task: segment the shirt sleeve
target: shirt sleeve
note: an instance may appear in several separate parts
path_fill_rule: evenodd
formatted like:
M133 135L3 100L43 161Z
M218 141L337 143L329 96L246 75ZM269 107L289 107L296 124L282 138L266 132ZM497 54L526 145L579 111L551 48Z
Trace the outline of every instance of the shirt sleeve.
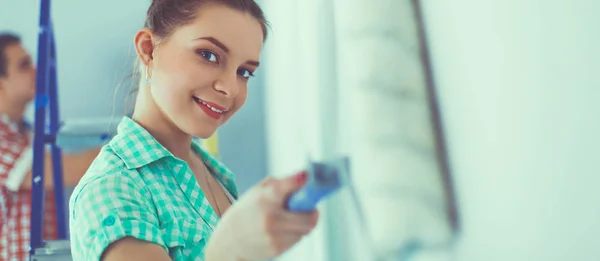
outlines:
M82 184L81 189L76 190L71 199L70 205L71 213L70 217L71 249L74 260L100 260L103 253L110 244L125 237L131 237L156 244L165 247L161 236L158 219L151 202L147 201L151 198L147 192L132 179L119 173L104 176L96 179L86 184Z
M27 174L31 169L33 158L33 152L30 147L23 143L12 139L9 137L0 135L0 186L4 187L10 191L18 191Z
M14 162L14 165L8 171L7 180L6 178L5 185L9 191L18 191L23 183L25 178L32 168L33 160L33 152L32 148L28 146L24 150L20 155Z

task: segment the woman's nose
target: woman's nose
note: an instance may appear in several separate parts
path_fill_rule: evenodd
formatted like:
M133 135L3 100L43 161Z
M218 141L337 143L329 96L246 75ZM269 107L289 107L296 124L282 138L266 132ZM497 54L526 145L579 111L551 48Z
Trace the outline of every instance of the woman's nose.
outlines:
M219 92L230 98L236 97L239 93L239 89L236 81L236 77L227 76L223 75L226 77L222 77L216 80L214 84L214 88Z

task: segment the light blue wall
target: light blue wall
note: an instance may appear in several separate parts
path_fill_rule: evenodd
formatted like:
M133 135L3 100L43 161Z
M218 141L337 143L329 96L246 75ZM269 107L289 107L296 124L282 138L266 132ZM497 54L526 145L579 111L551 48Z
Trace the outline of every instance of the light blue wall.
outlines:
M60 107L61 116L65 119L88 117L109 117L114 108L118 116L123 115L124 94L128 92L126 87L120 88L120 92L115 97L114 92L117 86L131 71L131 63L134 58L134 53L131 47L134 33L143 25L145 8L144 1L74 1L52 1L52 12L57 48L57 60ZM39 1L5 1L0 4L0 30L10 30L22 36L24 44L35 58L37 54L37 35L39 15ZM32 117L31 110L27 116Z
M266 146L264 94L264 82L262 74L259 71L256 78L251 80L250 86L248 88L248 97L246 103L229 122L222 127L219 132L219 148L222 159L227 166L235 173L240 192L243 192L266 176Z

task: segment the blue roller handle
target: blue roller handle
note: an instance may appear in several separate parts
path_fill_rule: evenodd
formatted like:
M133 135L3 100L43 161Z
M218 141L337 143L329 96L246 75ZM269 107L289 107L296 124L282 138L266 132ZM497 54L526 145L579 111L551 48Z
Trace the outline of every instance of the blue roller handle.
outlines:
M318 203L325 197L336 191L339 188L319 188L313 185L308 184L291 196L288 200L288 210L295 212L310 212L315 210Z
M307 173L308 177L307 182L303 187L288 198L287 205L287 210L294 212L311 212L315 210L317 205L321 200L335 192L342 187L342 182L343 169L342 169L334 164L318 163L312 163Z

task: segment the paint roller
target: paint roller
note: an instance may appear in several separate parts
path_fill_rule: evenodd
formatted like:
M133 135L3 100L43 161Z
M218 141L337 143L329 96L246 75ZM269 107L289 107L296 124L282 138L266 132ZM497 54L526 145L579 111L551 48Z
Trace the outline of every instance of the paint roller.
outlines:
M349 157L342 157L331 161L321 162L310 162L307 169L307 181L304 186L289 197L286 204L286 208L293 212L310 212L316 209L318 203L334 193L344 186L347 182L349 167Z

